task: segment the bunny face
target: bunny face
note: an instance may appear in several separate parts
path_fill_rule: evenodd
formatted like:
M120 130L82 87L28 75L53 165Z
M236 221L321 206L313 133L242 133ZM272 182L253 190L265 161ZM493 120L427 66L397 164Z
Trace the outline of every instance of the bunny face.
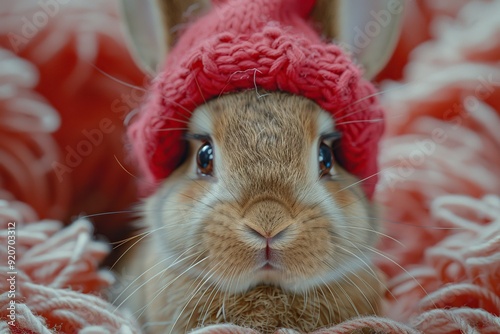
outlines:
M272 93L259 97L254 90L221 97L196 110L190 122L188 137L192 138L188 157L182 166L170 177L156 194L147 200L146 222L158 231L153 237L164 256L174 259L183 256L207 259L194 267L190 261L173 265L195 277L211 270L211 281L218 283L222 291L238 293L261 284L272 284L291 291L304 291L317 284L339 278L357 267L367 264L369 252L366 247L373 245L376 234L376 220L362 191L354 178L344 171L335 159L331 148L334 123L330 116L309 100L283 93Z
M378 223L371 206L355 178L345 171L335 158L337 132L331 116L309 100L284 93L261 94L253 90L222 96L195 110L188 124L189 151L185 161L161 186L155 194L147 198L143 209L144 221L151 232L135 257L145 285L140 287L146 309L144 322L161 323L169 319L173 322L157 331L172 329L179 331L206 323L228 322L257 328L267 333L274 331L271 319L283 318L280 313L306 311L310 318L302 324L295 322L304 316L290 316L286 326L303 331L335 323L354 315L376 313L382 292L380 279L371 267L370 257L377 234ZM278 297L289 301L275 310L255 308L265 313L259 315L248 310L249 303L273 300ZM226 298L234 303L228 310ZM316 322L319 313L322 319L319 326Z

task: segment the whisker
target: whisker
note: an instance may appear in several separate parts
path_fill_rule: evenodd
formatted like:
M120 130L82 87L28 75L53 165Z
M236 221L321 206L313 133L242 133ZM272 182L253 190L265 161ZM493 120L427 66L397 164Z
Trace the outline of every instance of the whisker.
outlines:
M344 225L336 225L339 227L354 229L364 230L367 231L372 232L378 235L382 236L391 240L403 247L407 247L402 242L391 236L382 232L368 228L360 227L356 226ZM356 218L363 219L368 219L370 218L360 217L354 217L348 216L350 217L344 217L347 219Z
M340 120L353 115L359 112L364 111L362 110L358 110L354 112L338 117L337 115L347 109L366 100L376 96L382 95L388 92L396 91L405 87L412 84L416 84L419 82L414 81L412 82L408 82L400 85L396 87L387 89L382 91L378 91L374 93L361 98L354 102L342 108L334 113L334 117L336 120ZM426 82L422 82L420 83L424 83Z
M178 279L181 277L190 270L192 269L201 263L208 259L208 257L205 257L201 259L202 260L197 260L200 255L199 253L195 263L191 265L183 271L167 284L156 291L155 295L150 302L143 306L143 311L136 317L140 318L145 311L160 295ZM168 271L169 268L164 268L160 273L164 274L164 273ZM150 278L146 283L150 281L153 278ZM154 275L157 276L158 274Z
M110 244L115 246L114 249L118 248L122 246L128 242L145 234L148 233L147 230L146 232L142 232L132 236L119 240L114 242L110 242Z
M360 314L358 310L353 301L347 292L342 286L341 284L334 280L333 283L334 284L343 292L349 303L352 307L353 309L356 313L359 318Z
M117 307L118 310L129 298L143 287L153 279L162 274L167 270L173 265L181 262L197 254L195 253L193 254L181 259L180 258L183 254L187 252L191 249L197 245L193 245L180 254L174 262L166 268L157 273L147 280L140 285L125 298ZM143 276L152 269L166 261L175 256L173 255L164 259L163 259L148 269L143 273L134 279L115 299L112 303L113 305L120 298L123 293Z
M329 307L327 307L328 313L328 323L333 323L334 321L334 317L332 312L333 312L331 308ZM323 300L325 301L328 299L324 291L323 292L323 287L320 285L316 288L319 289L324 298ZM321 314L321 300L319 303L319 309L320 307L319 314ZM318 319L319 321L319 318Z
M186 131L188 130L187 126L186 128L172 128L164 129L160 129L154 130L157 132L161 132L178 131Z
M332 296L335 303L336 304L339 316L341 315L341 311L336 297L340 297L332 291L329 286L324 280L324 279L320 277L320 279L323 283L324 285L329 291ZM341 301L345 309L345 305L341 298Z
M211 209L215 211L215 208L212 206L200 200L195 198L192 196L187 195L187 194L182 193L179 195L181 195L189 199L190 199L195 202L202 204Z
M163 99L169 103L171 103L175 106L181 109L187 113L187 115L181 113L178 115L182 117L187 121L191 120L189 116L194 112L181 104L171 99L168 99L164 96L162 96Z
M123 252L113 264L110 268L111 271L125 255L136 245L152 233L159 230L166 228L166 227L163 226L156 229L142 233L141 234L142 236L137 240L128 248ZM131 240L134 238L128 238ZM133 237L136 238L138 237Z
M136 179L137 179L139 178L135 175L134 175L123 166L116 155L114 155L114 157L116 161L119 165L125 172L131 176Z
M237 287L240 285L240 281L243 276L244 275L238 274L240 275L236 275L237 268L236 267L232 270L235 272L231 274L231 279L230 284L227 290L230 291L231 291L231 287L234 280L233 278L236 276L238 277L236 281L235 287ZM250 264L248 263L239 271L243 273L248 271L250 267ZM235 293L233 293L233 302L236 302L236 297L237 297Z
M114 211L98 213L80 216L77 218L82 219L86 219L90 218L103 216L117 214L132 213L136 213L137 215L137 211L135 210L121 210L119 211Z
M339 245L336 246L340 248L344 251L354 256L360 260L368 269L367 268L366 270L364 266L361 267L365 272L373 277L380 285L386 289L393 298L393 299L397 301L398 300L387 287L387 285L383 282L372 268L368 264L368 263L363 260L352 252L351 252L345 248ZM343 238L343 240L346 240L363 254L363 253L355 243L350 240L346 238ZM353 273L355 272L350 271Z
M193 306L186 324L185 330L186 332L190 330L189 325L196 311L198 317L196 325L198 327L203 327L206 316L201 316L204 309L208 300L212 294L216 293L216 285L222 278L217 279L216 282L210 282L211 277L205 279L206 275L210 273L210 270L206 273L204 278L198 285L200 289L207 283L209 283L201 295L198 296L197 301L194 306ZM198 306L208 291L211 293L205 298L202 306L198 310ZM186 305L187 306L190 301L194 298L196 294L199 290L198 289L193 292L192 296ZM201 276L200 274L197 279ZM208 310L205 312L208 313Z
M374 253L384 258L392 263L407 274L420 288L427 296L429 295L425 288L420 284L420 282L403 267L396 262L388 256L377 250L375 248L364 245L359 245L364 248L365 248ZM436 305L433 306L437 307Z
M117 249L122 246L131 241L144 235L151 233L152 232L147 229L141 229L142 232L137 231L137 233L133 235L114 242L110 242L110 244L114 246L113 249Z
M205 304L200 311L200 316L203 312L203 309L205 309L205 313L203 317L201 317L202 321L202 326L208 316L208 313L212 304L222 289L223 279L224 275L228 269L227 266L222 273L220 275L219 279L213 284L213 288L211 292L207 297L207 301L211 298L210 304L205 302ZM224 305L224 301L225 293L223 299L223 303ZM226 261L224 262L227 262L227 258Z
M354 303L349 295L342 286L343 285L339 284L335 279L331 282L341 289L344 294L355 311L359 318L360 314ZM345 275L341 273L341 277L344 282L346 278L350 280L353 285L359 290L364 297L369 303L373 311L373 314L377 314L376 313L371 304L364 293L356 284ZM324 260L319 259L316 255L316 258L322 263L331 269L337 272L337 268L334 267L330 264ZM368 267L371 269L369 266Z
M349 276L345 275L344 277L343 275L343 281L348 280L351 284L353 286L358 290L369 305L373 314L377 314L371 302L363 291ZM357 277L357 278L361 280L369 287L374 291L376 292L371 285L367 284L364 280L353 272L349 272L353 274Z
M377 123L386 121L382 118L376 118L378 119L374 119L356 120L343 122L337 123L335 124L338 125L352 124L361 123Z
M197 302L193 308L187 323L189 323L196 310L197 312L197 307L203 297L209 289L211 290L209 295L207 295L204 305L202 306L198 312L199 313L199 317L198 321L202 321L200 322L202 323L198 325L204 326L205 319L207 318L210 307L213 302L217 296L220 290L221 285L218 284L223 280L222 276L221 276L204 291L202 295L199 297ZM212 297L210 304L209 303L207 307L207 301ZM201 316L202 313L205 308L205 315Z
M399 165L401 163L399 163L382 169L375 173L358 181L354 182L348 186L341 189L336 192L335 194L340 193L340 192L350 188L365 181L378 175L384 171L395 167Z
M169 334L171 334L177 323L180 318L185 310L188 306L191 301L196 295L201 288L215 275L217 268L218 270L218 265L214 266L209 270L207 272L203 278L202 279L202 280L195 289L188 301L186 302L184 307L181 310L179 314L171 327ZM210 277L206 277L209 273Z
M446 227L438 226L426 225L422 225L412 224L404 222L398 222L393 220L387 219L385 219L385 221L392 224L396 224L401 225L414 227L427 229L436 230L448 230L453 231L466 230L466 228L464 227Z
M207 100L206 100L204 95L202 91L196 76L194 76L194 80L195 82L201 97L202 97L202 98L204 102L205 105L207 102Z
M170 120L178 122L185 124L190 124L189 119L182 120L177 118L166 116L161 116L160 118L164 120Z
M99 72L110 79L119 83L125 86L130 88L139 90L145 92L148 90L144 88L139 86L133 85L124 81L121 80L107 73L98 67L94 64L90 62L87 62L87 63Z

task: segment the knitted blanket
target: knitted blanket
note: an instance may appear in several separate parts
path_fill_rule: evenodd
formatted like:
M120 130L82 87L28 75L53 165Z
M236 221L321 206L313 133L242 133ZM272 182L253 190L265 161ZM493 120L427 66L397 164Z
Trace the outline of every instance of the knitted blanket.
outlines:
M141 328L126 310L117 310L109 296L110 289L120 289L134 279L126 277L118 281L107 266L100 266L112 249L109 242L123 240L135 199L136 173L128 163L123 145L124 122L142 100L148 79L133 64L124 42L115 1L79 0L22 0L2 3L0 7L0 333L141 333ZM356 318L315 333L346 333L367 326L385 333L500 333L500 116L500 0L408 1L408 11L402 36L393 59L377 79L386 113L387 127L380 154L380 180L374 198L383 208L383 232L374 260L388 278L383 317ZM255 333L249 330L227 325L200 329L195 333Z

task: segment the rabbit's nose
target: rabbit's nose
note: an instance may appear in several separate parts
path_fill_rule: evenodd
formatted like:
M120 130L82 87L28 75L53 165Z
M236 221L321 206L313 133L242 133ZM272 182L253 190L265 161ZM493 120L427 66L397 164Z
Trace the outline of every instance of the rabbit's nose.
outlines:
M244 216L245 224L249 229L250 233L251 233L270 242L276 241L284 235L285 231L294 221L291 216L290 211L281 203L272 199L266 199L254 203L247 209Z
M252 225L246 224L249 230L254 236L265 239L268 244L274 241L280 240L286 232L287 227L289 226L280 226L281 229L274 229L274 230L270 232L266 232L264 229L257 225Z
M274 248L276 242L283 238L284 235L288 226L284 227L281 231L275 231L271 234L265 232L261 229L257 230L247 225L251 234L260 239L265 241L265 260L270 261L273 256L273 252Z

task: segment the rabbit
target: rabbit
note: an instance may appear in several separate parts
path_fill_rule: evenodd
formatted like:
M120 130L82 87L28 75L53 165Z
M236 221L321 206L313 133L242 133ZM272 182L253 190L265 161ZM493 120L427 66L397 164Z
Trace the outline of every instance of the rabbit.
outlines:
M232 324L269 334L283 328L305 333L330 326L356 316L380 314L382 297L385 291L383 278L371 261L379 229L376 209L371 199L375 182L367 182L350 162L358 154L354 145L347 147L355 151L346 154L346 145L350 137L345 128L350 121L343 121L324 108L326 104L295 92L284 83L274 90L254 73L243 77L252 84L209 95L207 87L195 80L200 99L191 110L177 102L171 105L186 113L172 116L162 114L149 123L135 122L130 141L143 153L142 167L146 174L163 176L156 179L139 209L141 216L139 223L145 229L120 260L118 273L129 281L116 298L116 304L133 312L147 333L184 333L213 324ZM189 12L194 23L215 9L206 9L203 2L162 1L160 6L125 0L123 5L133 43L145 69L155 72L180 58L183 38L192 38L173 28L183 26L187 32L191 23L182 23L183 13ZM318 1L312 8L304 9L300 1L269 0L279 5L280 17L293 2L312 17L325 36L339 37L338 24L330 23L342 13L349 12L349 1ZM153 92L145 103L166 109L168 80L175 81L175 72L156 76ZM373 90L363 90L364 98L346 102L347 116L372 108L377 115ZM153 166L151 159L170 150L160 147L170 141L183 152L173 168L171 159L165 159ZM393 47L398 18L390 31L372 42L387 44L384 52ZM142 129L162 121L172 121L182 125L181 129L160 128L153 132ZM365 65L372 73L384 65L388 55L381 55L375 63L371 57ZM149 21L152 27L143 29L151 41L149 45L137 30L141 10L144 14L141 22ZM228 1L231 11L251 5L251 1ZM376 159L376 139L361 154L369 154L372 163ZM357 73L359 67L346 57L342 66ZM352 78L344 94L350 94L361 84ZM152 142L156 145L152 153L143 152ZM167 136L157 142L146 136ZM374 136L379 138L382 127L378 126ZM363 106L360 110L349 109L354 104ZM368 179L375 175L371 165ZM188 96L196 101L196 91ZM214 0L214 7L225 2ZM225 12L215 8L219 17ZM162 168L172 170L162 174ZM200 27L210 26L201 21ZM217 47L227 40L220 39Z

